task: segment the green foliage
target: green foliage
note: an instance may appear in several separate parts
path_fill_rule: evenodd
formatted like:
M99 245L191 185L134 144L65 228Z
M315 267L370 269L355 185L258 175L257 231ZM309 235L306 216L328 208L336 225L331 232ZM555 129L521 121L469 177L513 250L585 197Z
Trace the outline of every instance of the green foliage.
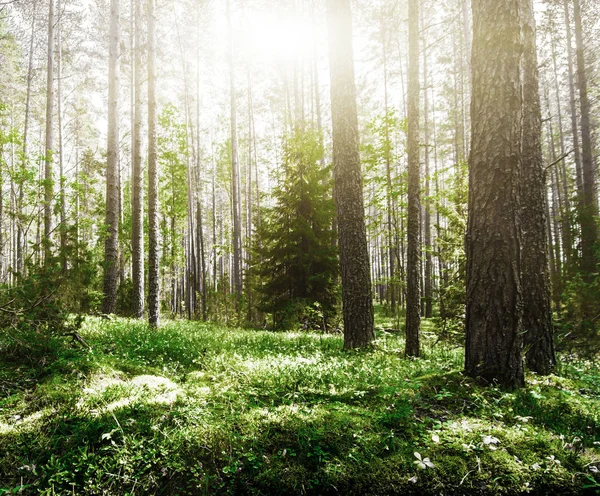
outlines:
M278 182L273 192L274 206L264 210L262 223L257 233L255 260L259 261L252 271L257 277L257 289L260 295L259 310L273 315L274 328L288 328L302 322L305 328L327 328L327 324L335 314L338 299L336 279L338 271L337 252L335 247L333 225L333 202L331 196L331 173L329 168L319 164L324 152L318 135L308 131L302 131L285 139L283 161Z
M183 265L183 235L188 207L188 171L187 167L188 153L186 126L181 120L178 110L173 105L166 105L158 117L158 158L160 174L159 181L159 206L162 220L160 225L163 248L161 260L163 271L167 272L171 279L179 278L179 270ZM169 285L165 289L169 292ZM170 310L176 312L175 307Z
M62 349L40 377L21 363L0 363L0 491L20 490L25 494L314 494L521 494L586 494L585 487L600 484L597 471L600 439L600 372L596 361L563 356L556 374L543 379L531 374L523 391L509 393L493 387L484 388L461 374L462 350L436 346L425 338L423 359L402 359L403 339L381 332L370 352L343 352L340 336L301 332L276 333L227 329L193 322L169 322L152 332L144 322L120 319L112 321L88 318L80 332L92 349Z
M434 196L432 202L437 213L436 229L438 234L436 240L435 253L442 272L438 284L439 320L441 337L458 342L463 342L464 317L466 297L466 256L464 248L464 238L466 230L468 193L467 162L460 162L452 175L452 186L443 190L439 197ZM441 179L444 171L440 171L433 179L438 183Z
M22 362L26 362L35 367L42 367L51 359L57 355L64 344L64 338L79 327L80 318L70 318L63 294L64 273L55 258L42 267L31 266L27 267L26 276L19 277L15 285L3 288L0 292L0 351L4 360Z

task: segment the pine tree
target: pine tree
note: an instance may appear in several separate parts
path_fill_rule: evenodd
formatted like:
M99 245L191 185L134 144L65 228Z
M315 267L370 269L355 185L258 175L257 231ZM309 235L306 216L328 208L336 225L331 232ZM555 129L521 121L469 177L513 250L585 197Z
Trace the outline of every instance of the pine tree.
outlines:
M273 192L275 206L266 210L256 237L257 258L263 261L252 271L258 276L259 310L273 314L274 327L283 328L302 320L307 327L326 328L328 322L335 313L337 298L336 276L338 272L337 253L333 242L334 234L332 223L334 207L331 192L330 169L319 164L323 151L320 138L314 133L307 131L298 131L286 140L278 185Z

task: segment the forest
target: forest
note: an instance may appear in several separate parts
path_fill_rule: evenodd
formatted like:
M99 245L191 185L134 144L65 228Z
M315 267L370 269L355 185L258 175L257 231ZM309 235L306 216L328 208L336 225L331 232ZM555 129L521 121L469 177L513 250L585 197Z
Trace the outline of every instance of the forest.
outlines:
M600 4L594 0L0 0L0 494L83 495L412 495L600 495Z

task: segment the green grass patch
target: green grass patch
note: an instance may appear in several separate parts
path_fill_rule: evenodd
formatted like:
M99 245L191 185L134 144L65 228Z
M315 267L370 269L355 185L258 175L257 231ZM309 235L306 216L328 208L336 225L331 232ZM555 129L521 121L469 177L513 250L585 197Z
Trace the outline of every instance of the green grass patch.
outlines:
M600 370L595 363L564 355L555 375L544 378L529 374L526 389L514 392L480 386L461 374L463 350L436 343L432 326L426 321L423 359L404 359L402 333L383 331L394 323L380 319L376 345L367 351L342 351L342 336L313 333L280 333L230 329L192 322L168 322L156 331L134 320L105 321L89 318L80 330L92 350L67 348L53 361L36 370L17 363L0 364L0 494L165 494L381 494L592 494L600 488Z

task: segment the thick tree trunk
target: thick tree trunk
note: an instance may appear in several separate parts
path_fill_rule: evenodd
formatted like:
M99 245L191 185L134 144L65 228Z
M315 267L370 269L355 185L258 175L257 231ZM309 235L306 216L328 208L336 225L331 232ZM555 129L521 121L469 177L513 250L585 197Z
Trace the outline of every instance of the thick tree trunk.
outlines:
M420 167L419 132L419 0L409 0L408 8L409 28L409 62L408 85L408 201L407 232L407 283L406 306L406 339L405 352L407 356L419 356L420 352L420 270Z
M54 0L49 0L48 28L47 61L47 81L46 104L46 122L45 145L44 190L44 257L45 263L49 260L52 254L51 241L51 237L53 229L53 215L52 217L54 188L53 179L53 158L54 136L53 128L54 114L54 42L55 44L54 27L55 18L54 9Z
M359 150L358 120L357 116L352 43L352 26L350 0L328 0L328 18L333 140L334 184L336 202L341 273L344 329L344 345L345 349L368 346L374 338L374 320L371 288L370 267L364 215L363 188Z
M119 204L118 172L119 162L119 114L118 107L119 81L120 9L120 0L111 0L110 36L109 49L109 84L108 107L107 158L106 193L106 217L107 233L104 250L103 313L108 314L115 313L117 300L118 259L119 253L119 221L120 217Z
M466 238L467 276L465 368L468 375L493 383L497 382L506 387L518 387L524 385L524 373L522 356L522 293L520 279L521 250L520 227L520 152L522 104L520 73L521 55L519 8L519 0L480 0L473 3L472 94L471 111L472 139L470 158L468 230Z
M523 316L524 344L526 348L526 363L531 370L541 374L548 374L556 364L554 352L550 283L548 258L546 173L542 150L542 122L537 63L535 23L532 0L521 0L522 41L523 45L523 108L521 174L521 222L522 228L521 277L523 296Z
M577 79L581 114L581 149L583 192L581 218L581 240L582 252L581 269L584 280L591 284L598 269L596 252L598 237L596 222L598 215L598 205L596 195L596 173L594 165L590 124L590 106L588 97L586 69L585 65L580 0L573 0L574 12L576 47Z
M134 0L135 4L135 51L134 70L135 104L133 134L132 195L132 268L133 290L133 313L138 318L142 318L144 314L144 246L143 223L143 208L142 204L143 192L143 177L141 147L142 91L142 23L141 0Z
M158 200L158 171L156 125L156 49L155 38L156 34L155 27L155 0L147 0L148 39L147 43L148 47L148 270L148 314L149 324L154 327L158 327L160 316L160 271L159 248L159 223Z

